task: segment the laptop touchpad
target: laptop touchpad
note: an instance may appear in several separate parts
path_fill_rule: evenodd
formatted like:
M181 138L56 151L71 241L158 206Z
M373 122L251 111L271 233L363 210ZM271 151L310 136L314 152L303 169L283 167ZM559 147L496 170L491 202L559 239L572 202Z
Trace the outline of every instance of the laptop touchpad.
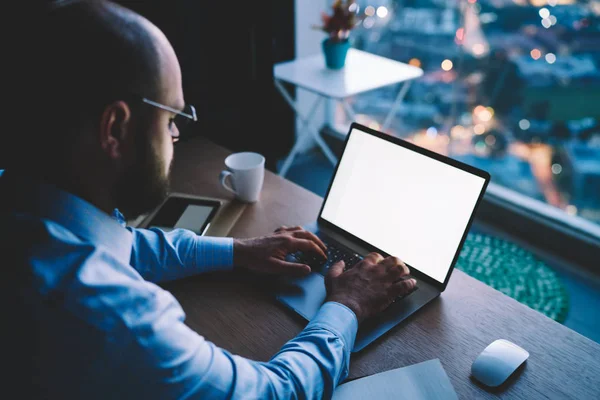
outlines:
M279 288L277 298L289 307L296 311L306 319L311 320L316 314L324 302L326 297L326 290L323 276L320 274L312 273L304 277L286 280Z

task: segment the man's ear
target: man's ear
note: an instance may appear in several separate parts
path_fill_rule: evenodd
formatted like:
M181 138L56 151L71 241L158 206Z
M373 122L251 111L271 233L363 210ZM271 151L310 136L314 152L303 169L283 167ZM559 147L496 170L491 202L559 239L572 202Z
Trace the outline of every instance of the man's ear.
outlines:
M131 111L129 105L123 101L115 101L105 107L101 117L100 126L99 138L101 146L105 153L112 159L121 159L132 134Z

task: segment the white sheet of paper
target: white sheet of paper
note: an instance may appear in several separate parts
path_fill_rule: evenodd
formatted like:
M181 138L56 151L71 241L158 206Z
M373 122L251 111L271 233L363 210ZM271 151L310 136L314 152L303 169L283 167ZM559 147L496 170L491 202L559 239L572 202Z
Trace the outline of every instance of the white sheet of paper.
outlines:
M336 389L333 395L332 400L375 399L382 400L389 399L400 400L404 399L417 400L449 400L458 399L455 391L438 358L417 364L384 372L361 378L342 384Z

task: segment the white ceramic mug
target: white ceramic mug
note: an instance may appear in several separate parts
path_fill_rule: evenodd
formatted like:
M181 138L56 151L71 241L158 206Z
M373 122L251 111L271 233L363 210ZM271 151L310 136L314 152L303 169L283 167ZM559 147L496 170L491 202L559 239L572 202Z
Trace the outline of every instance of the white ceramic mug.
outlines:
M259 198L264 179L264 170L265 158L260 154L252 152L242 152L229 155L225 160L226 170L221 171L220 176L220 181L223 187L235 194L237 199L241 201L251 203L256 202ZM230 177L231 187L226 182L228 177Z

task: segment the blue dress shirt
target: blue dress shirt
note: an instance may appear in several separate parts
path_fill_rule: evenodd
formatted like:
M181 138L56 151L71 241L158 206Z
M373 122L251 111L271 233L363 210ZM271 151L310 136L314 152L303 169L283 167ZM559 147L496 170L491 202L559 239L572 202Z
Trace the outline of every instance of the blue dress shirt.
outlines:
M233 266L233 239L200 237L187 230L162 231L126 228L117 220L82 199L49 185L24 181L8 172L0 180L0 249L10 262L2 270L10 269L2 294L8 295L14 330L10 345L18 356L13 367L18 377L29 380L29 394L45 398L154 399L220 399L329 398L337 385L347 376L350 356L357 330L357 321L353 312L339 303L326 302L316 316L297 337L288 342L269 362L257 362L233 355L208 341L184 324L185 314L175 297L155 284L209 271L228 270Z

